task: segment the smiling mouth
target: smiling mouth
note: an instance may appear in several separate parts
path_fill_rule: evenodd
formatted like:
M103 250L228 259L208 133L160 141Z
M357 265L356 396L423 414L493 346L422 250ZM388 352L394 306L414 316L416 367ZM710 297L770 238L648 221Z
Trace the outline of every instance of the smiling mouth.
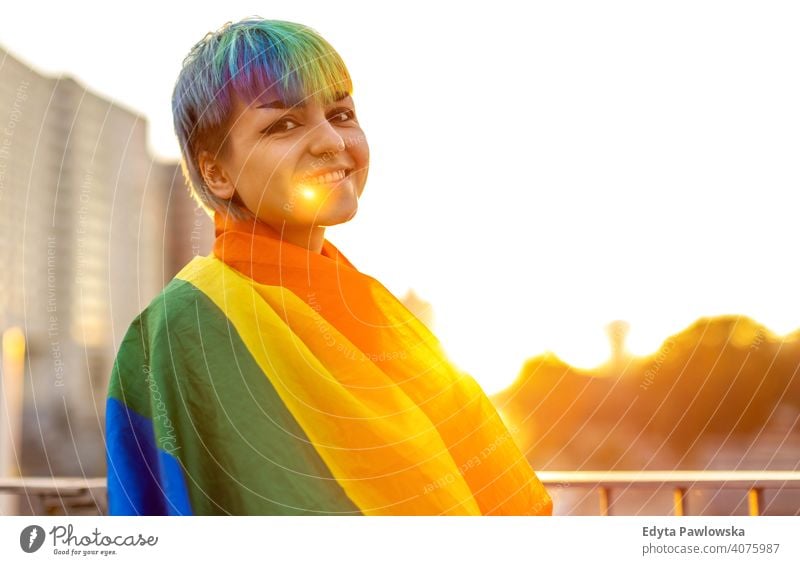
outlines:
M341 170L312 177L303 177L301 183L305 185L314 185L335 184L347 177L348 177L351 171L350 169L339 169Z

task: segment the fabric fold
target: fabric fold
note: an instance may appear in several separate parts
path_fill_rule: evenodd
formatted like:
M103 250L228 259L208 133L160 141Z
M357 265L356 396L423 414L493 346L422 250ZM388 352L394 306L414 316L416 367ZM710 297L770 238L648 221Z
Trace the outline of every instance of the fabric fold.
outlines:
M287 242L271 226L252 220L235 220L218 212L215 221L217 239L211 256L194 258L145 312L154 332L162 334L162 341L141 341L125 339L115 367L110 395L141 416L152 419L160 404L125 359L150 355L151 378L169 394L159 391L174 437L166 443L166 426L157 426L153 443L175 448L172 455L181 464L192 513L334 513L377 515L551 515L553 502L480 386L448 359L435 335L377 280L361 272L327 239L320 254ZM266 484L253 469L271 470L283 480ZM109 448L109 465L130 460ZM238 438L236 450L222 445L230 437ZM106 421L111 431L119 430L120 422ZM266 421L274 422L268 434L262 427ZM108 495L121 497L121 486Z

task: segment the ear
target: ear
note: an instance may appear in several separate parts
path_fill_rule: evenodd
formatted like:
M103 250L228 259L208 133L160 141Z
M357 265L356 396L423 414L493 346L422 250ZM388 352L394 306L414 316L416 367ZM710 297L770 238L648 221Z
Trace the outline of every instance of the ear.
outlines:
M199 170L210 192L219 198L224 200L231 199L235 192L235 187L229 176L223 168L220 162L207 150L201 150L198 156L198 164Z

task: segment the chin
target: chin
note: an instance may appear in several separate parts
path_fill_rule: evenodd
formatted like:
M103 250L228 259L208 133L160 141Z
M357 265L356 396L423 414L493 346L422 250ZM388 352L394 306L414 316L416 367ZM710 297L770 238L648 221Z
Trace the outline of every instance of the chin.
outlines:
M348 212L332 215L325 219L321 220L319 225L328 227L345 223L351 220L357 214L357 207Z
M339 200L336 205L323 211L326 213L320 215L318 219L319 225L324 226L332 226L348 222L357 214L358 208L358 199L354 197Z

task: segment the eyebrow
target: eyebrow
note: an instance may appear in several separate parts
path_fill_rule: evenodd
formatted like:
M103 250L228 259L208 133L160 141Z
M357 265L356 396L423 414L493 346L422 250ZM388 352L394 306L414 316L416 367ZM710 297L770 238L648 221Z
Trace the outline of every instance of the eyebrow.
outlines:
M255 109L285 109L289 106L281 99L276 99L276 100L258 105ZM351 95L346 92L340 92L336 94L336 98L332 102L338 102ZM307 103L303 103L295 105L291 107L303 107Z

